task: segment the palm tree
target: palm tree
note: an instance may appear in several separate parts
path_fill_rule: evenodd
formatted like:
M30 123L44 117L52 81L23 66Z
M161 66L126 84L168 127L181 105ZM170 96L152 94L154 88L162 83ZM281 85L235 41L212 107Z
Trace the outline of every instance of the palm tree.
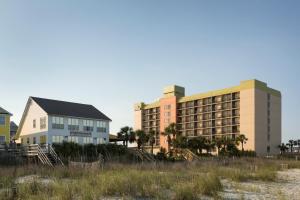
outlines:
M151 146L151 152L153 155L153 147L155 143L156 139L156 135L157 135L156 131L152 130L149 132L149 143Z
M141 149L141 147L143 152L144 149L144 144L146 144L149 140L149 136L142 130L138 130L136 131L137 139L138 149Z
M280 154L282 155L288 148L283 142L280 146L279 144L278 147L280 150Z
M188 146L188 138L183 136L177 136L174 140L173 138L173 142L172 144L174 148L187 148Z
M129 140L130 145L131 144L135 142L136 140L136 134L133 130L131 133L130 131Z
M197 137L189 139L187 143L187 147L192 151L197 154L200 153L198 154L202 154L202 151L205 147L205 143L204 145L205 139L206 138L200 137Z
M210 153L213 148L215 148L215 143L209 139L206 139L205 137L204 143L204 147L208 155Z
M286 144L290 147L290 151L293 152L294 140L289 140L288 144Z
M132 128L127 126L126 126L122 128L121 127L119 134L118 132L118 137L122 139L123 141L123 145L127 147L128 147L128 142L130 139L130 137L132 137L131 140L133 139L134 132Z
M165 132L168 133L169 133L173 136L173 140L178 134L177 127L176 123L172 123L167 127L165 128Z
M220 151L224 144L224 138L222 137L223 138L218 138L214 139L214 142L217 148L218 152L219 155Z
M167 137L168 147L168 153L170 150L171 145L172 147L172 139L175 139L176 135L178 135L177 126L175 123L171 123L168 127L165 128L165 132L164 132L161 134Z
M236 139L237 145L241 144L242 146L242 152L244 152L244 143L245 145L248 140L248 138L245 138L247 137L243 134L239 135Z

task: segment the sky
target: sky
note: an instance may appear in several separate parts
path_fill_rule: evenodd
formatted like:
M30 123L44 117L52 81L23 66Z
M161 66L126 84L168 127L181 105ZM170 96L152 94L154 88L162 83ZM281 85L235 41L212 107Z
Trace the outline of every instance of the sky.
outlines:
M298 126L300 113L299 103L300 93L300 11L300 1L296 0L257 0L247 1L229 0L225 1L177 0L68 0L0 0L0 79L1 83L0 106L13 113L13 120L19 123L29 96L33 96L92 104L112 119L111 132L115 133L124 125L133 126L134 120L133 105L137 102L151 102L162 96L163 87L173 84L185 86L187 95L238 85L240 81L255 78L268 83L269 86L282 92L282 104L283 140L300 139L300 135Z

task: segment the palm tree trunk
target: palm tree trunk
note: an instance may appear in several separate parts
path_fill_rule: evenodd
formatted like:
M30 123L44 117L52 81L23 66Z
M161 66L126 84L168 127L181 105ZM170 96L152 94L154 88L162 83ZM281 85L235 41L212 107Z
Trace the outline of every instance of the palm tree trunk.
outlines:
M242 152L244 152L244 145L243 147L244 143L242 141Z

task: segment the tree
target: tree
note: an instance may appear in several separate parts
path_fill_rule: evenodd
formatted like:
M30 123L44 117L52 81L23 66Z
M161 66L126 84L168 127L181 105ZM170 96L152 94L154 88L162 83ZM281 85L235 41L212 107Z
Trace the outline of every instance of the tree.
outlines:
M278 145L279 150L280 148L280 153L281 155L286 152L287 149L288 151L288 147L283 143L280 145Z
M172 135L173 139L179 134L178 132L176 123L172 123L167 127L165 128L165 132L171 134Z
M290 147L290 152L293 152L294 140L289 140L288 144L286 145Z
M246 138L246 136L242 134L240 135L236 138L237 145L241 144L242 146L242 152L244 152L244 143L245 145L248 140L248 138Z
M148 135L142 130L137 130L136 133L137 139L138 149L141 149L141 147L143 151L144 149L144 144L146 144L149 140L149 135Z
M156 139L156 135L157 135L156 131L152 130L149 132L149 143L151 147L151 152L153 155L153 147L155 143Z
M220 138L218 138L214 139L215 146L217 147L218 153L219 154L222 147L223 147L224 143L224 137Z
M205 139L204 137L196 137L194 138L189 139L187 143L187 147L193 152L197 154L202 154L202 151L205 147L205 143L204 145Z
M220 146L222 146L220 150L219 155L224 155L231 156L238 155L238 150L236 146L236 141L231 138L227 137L223 137L222 139L222 143L224 143Z
M177 136L174 140L173 138L173 143L172 143L174 148L187 148L188 146L188 138L183 136Z
M118 132L118 137L122 139L123 141L123 145L127 147L128 147L128 142L130 139L131 137L131 141L132 141L134 134L134 132L132 128L127 126L126 126L122 128L121 127L119 134Z
M177 129L177 125L175 123L171 123L168 127L165 128L165 132L162 133L163 135L167 137L168 147L168 152L170 152L170 148L172 145L172 139L175 139L177 134L178 135L179 135Z
M136 134L133 130L131 133L130 131L129 140L130 145L131 144L135 142L136 140Z
M215 143L212 141L208 139L205 139L204 142L204 147L208 155L210 153L213 148L215 148Z

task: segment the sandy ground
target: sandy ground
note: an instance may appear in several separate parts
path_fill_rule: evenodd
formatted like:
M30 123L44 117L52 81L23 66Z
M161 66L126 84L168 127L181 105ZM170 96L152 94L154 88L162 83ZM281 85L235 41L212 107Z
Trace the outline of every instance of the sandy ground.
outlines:
M282 171L278 172L278 180L275 182L258 182L260 181L252 182L245 182L237 183L226 180L223 180L222 183L224 187L224 191L220 194L224 199L233 200L237 199L254 200L271 200L277 199L282 200L280 199L295 200L300 200L300 169L292 169L290 170Z

